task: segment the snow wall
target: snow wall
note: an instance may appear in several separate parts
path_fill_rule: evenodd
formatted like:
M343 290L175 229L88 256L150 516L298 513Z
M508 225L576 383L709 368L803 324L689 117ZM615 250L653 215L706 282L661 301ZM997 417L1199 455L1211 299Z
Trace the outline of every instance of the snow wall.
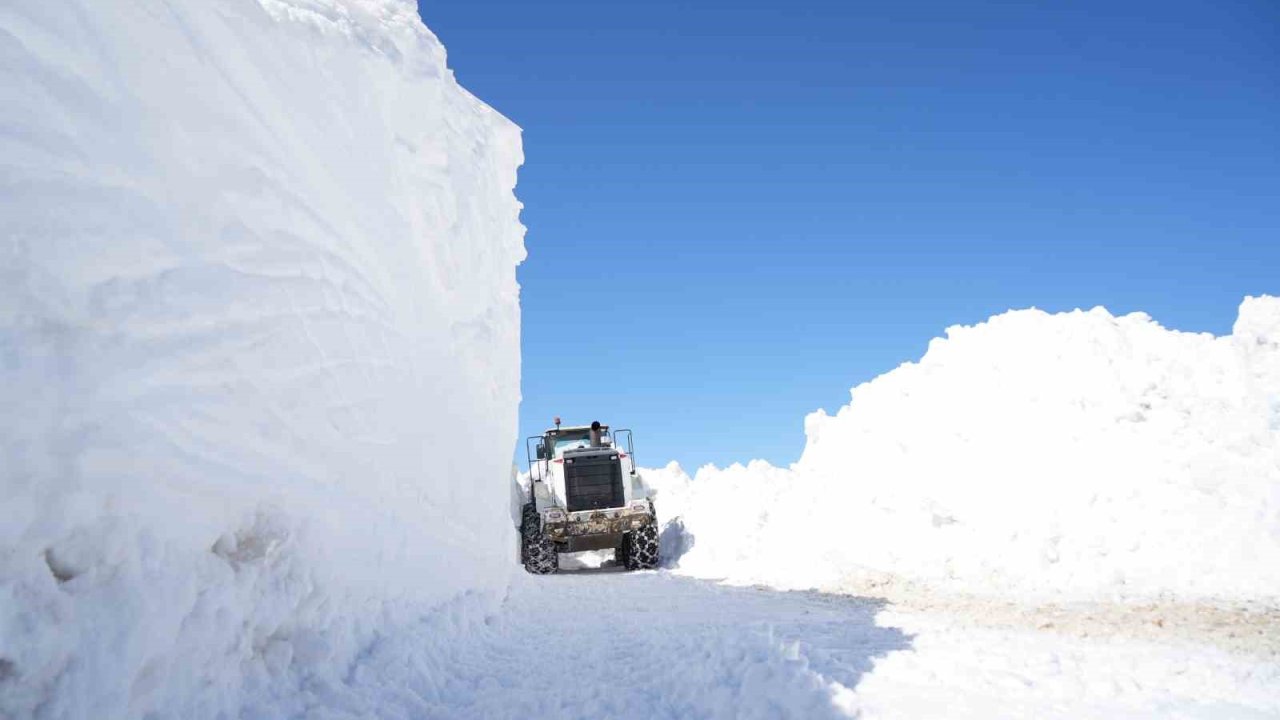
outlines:
M831 416L819 410L805 420L808 443L799 462L786 470L761 462L700 470L692 481L676 466L645 472L660 489L659 511L674 522L663 534L665 552L688 574L785 587L860 592L914 584L966 593L1045 599L1216 599L1275 602L1280 596L1280 297L1246 298L1230 337L1167 331L1143 313L1116 317L1101 309L1052 315L1036 310L1009 312L972 327L949 327L946 338L933 339L925 356L853 389L850 403Z
M514 187L522 153L518 128L456 85L439 44L407 0L125 0L118 2L14 0L0 11L0 497L0 717L293 717L306 696L331 704L349 661L385 628L467 593L478 607L501 594L512 569L515 540L506 509L519 388L519 313L515 266L525 257Z

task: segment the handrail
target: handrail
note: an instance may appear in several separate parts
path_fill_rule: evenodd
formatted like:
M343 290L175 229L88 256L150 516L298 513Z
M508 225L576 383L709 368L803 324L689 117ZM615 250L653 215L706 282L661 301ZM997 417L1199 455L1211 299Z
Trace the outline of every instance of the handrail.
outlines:
M627 438L627 453L631 458L632 462L631 467L631 474L635 476L637 466L635 460L635 455L633 445L632 431L627 428L613 429L614 445L616 449L620 434L625 433Z

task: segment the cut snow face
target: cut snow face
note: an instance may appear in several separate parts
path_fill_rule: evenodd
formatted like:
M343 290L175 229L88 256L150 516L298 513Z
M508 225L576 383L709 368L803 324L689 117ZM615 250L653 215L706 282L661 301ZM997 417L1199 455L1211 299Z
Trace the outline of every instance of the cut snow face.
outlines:
M340 673L383 623L418 615L461 593L494 599L507 583L515 541L505 507L519 384L517 263L525 256L513 189L522 155L518 128L456 85L439 41L421 24L412 3L386 0L177 0L165 3L16 0L0 12L0 218L0 498L0 717L27 717L38 707L50 717L237 716L245 694L314 674Z
M1056 599L1214 599L1274 602L1280 595L1280 298L1246 298L1231 337L1169 331L1142 314L1115 317L1101 309L1052 315L1036 310L1010 312L973 327L951 327L921 358L853 389L850 403L832 416L820 411L806 418L807 446L800 460L788 470L761 462L700 470L695 480L671 483L681 491L658 499L661 514L680 518L683 573L794 588L861 590L905 580L968 593Z

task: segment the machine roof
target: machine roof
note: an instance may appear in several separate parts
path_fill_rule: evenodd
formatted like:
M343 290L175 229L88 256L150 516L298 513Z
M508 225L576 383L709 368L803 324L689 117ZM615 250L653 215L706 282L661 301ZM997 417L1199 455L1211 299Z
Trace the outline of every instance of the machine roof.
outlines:
M591 430L591 425L577 426L573 426L561 425L558 429L553 427L546 430L543 434L553 434L571 432L586 432ZM608 425L601 423L601 431L610 429Z

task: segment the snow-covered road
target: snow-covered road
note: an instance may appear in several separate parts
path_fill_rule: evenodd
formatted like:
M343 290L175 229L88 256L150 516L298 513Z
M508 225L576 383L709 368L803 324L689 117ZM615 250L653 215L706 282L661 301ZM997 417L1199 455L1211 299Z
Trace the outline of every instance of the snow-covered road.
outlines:
M547 577L519 577L500 610L481 618L466 599L370 646L352 667L329 678L298 678L292 689L248 710L247 716L426 718L614 718L1035 717L1039 718L1126 717L1250 718L1280 717L1280 668L1274 654L1232 654L1204 645L1150 641L1096 627L1097 637L1070 636L1007 622L974 624L940 611L905 611L875 599L725 586L662 572L622 573L608 565Z
M456 638L463 609L440 613L403 634L375 644L339 687L316 688L305 707L287 707L319 717L373 714L379 717L566 717L680 717L770 718L777 717L846 717L832 698L844 688L853 688L878 656L909 647L909 639L897 629L877 627L873 619L881 603L861 599L727 587L663 573L619 573L609 566L541 578L520 578L500 613L464 630L466 641L440 644L439 637Z

